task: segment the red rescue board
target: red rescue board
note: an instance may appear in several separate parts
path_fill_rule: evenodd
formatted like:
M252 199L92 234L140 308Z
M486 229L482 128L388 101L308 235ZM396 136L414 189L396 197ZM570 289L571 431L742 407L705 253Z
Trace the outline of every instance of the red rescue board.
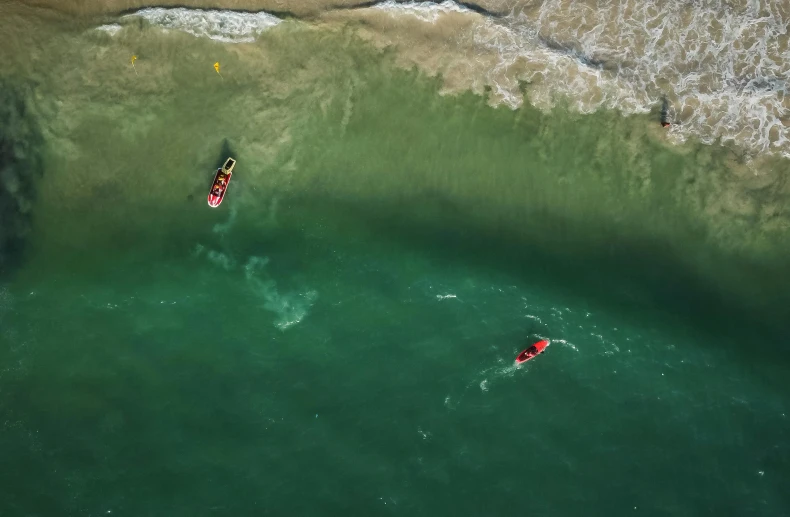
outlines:
M542 340L537 342L531 346L520 353L516 358L515 363L519 364L523 363L532 359L544 351L549 344L549 340Z

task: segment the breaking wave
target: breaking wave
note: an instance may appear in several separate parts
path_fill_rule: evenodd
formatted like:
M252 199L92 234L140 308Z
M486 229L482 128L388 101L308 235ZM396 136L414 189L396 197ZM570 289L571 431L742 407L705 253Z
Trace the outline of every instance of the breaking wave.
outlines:
M372 6L372 9L380 10L386 12L396 15L406 13L423 21L434 23L438 20L441 15L452 12L465 13L472 13L473 11L454 2L447 0L440 3L426 2L396 2L392 0L389 0Z
M666 101L669 139L679 143L692 136L705 143L732 142L753 153L775 153L790 158L790 99L788 93L790 66L790 8L764 0L704 0L700 2L619 0L603 3L590 0L547 0L540 2L515 2L507 13L491 14L478 5L452 2L397 2L389 0L346 12L351 17L375 16L420 22L429 44L401 32L400 26L386 28L399 32L390 41L399 46L437 45L428 49L412 49L410 60L427 68L438 68L452 89L490 90L491 103L518 108L526 97L536 107L547 111L561 101L582 114L612 108L627 115L654 112ZM122 16L119 22L142 18L155 26L230 43L249 42L283 20L267 13L154 7ZM115 35L123 25L109 24L97 29Z
M120 20L127 20L133 18L142 18L152 24L166 29L182 31L198 37L206 37L219 41L233 43L253 42L259 34L279 24L283 20L264 12L257 12L253 13L224 10L205 10L181 8L163 8L158 7L143 9L124 16ZM106 25L99 28L113 34L117 31L114 25Z
M115 35L118 32L122 30L122 26L114 23L115 24L110 24L102 25L96 28L96 30L102 31L107 33L111 35Z
M606 108L631 114L651 112L667 98L671 140L681 142L691 135L708 144L718 141L733 142L754 153L767 152L790 157L790 100L787 96L790 67L790 10L779 4L761 0L748 0L741 4L722 0L695 2L673 0L666 2L623 0L603 3L579 0L547 0L540 3L520 2L505 16L488 17L448 1L439 4L386 2L372 7L396 16L411 17L433 24L424 30L428 31L451 12L462 13L474 21L459 32L447 31L463 55L466 86L479 91L490 86L492 103L516 108L523 102L523 83L529 83L527 98L538 108L549 109L562 99L583 114Z

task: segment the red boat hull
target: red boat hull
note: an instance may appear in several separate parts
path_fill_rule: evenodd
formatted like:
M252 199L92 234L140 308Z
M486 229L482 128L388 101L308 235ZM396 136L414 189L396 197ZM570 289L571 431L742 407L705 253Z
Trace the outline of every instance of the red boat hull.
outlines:
M208 196L208 205L211 207L218 207L221 203L227 190L227 188L232 177L232 172L223 172L223 169L218 169ZM223 173L224 181L219 177Z
M537 342L531 346L520 353L516 358L516 364L521 364L532 359L544 351L549 344L549 340L542 340Z

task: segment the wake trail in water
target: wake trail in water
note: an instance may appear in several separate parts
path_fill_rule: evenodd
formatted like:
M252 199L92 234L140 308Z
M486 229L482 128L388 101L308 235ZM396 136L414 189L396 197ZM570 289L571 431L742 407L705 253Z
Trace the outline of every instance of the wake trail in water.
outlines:
M317 298L317 292L313 290L308 290L304 292L292 291L281 295L273 279L264 276L265 268L269 261L266 257L251 256L244 267L245 276L249 285L264 301L263 307L267 310L276 314L278 318L275 324L280 330L285 330L302 321Z
M236 221L238 210L237 205L233 204L231 206L228 218L224 223L217 223L213 226L212 231L224 237L233 226Z
M512 378L520 372L527 372L532 365L531 361L519 364L515 362L516 352L514 352L512 361L500 356L496 358L496 365L486 367L475 374L472 380L467 383L455 402L454 403L450 395L445 396L444 405L449 409L457 409L462 402L469 389L474 387L478 387L482 393L488 392L493 384L495 384L503 380ZM577 352L578 350L574 345L563 339L550 339L546 337L536 335L537 340L549 340L550 344L561 344L570 348Z
M245 284L256 296L262 300L262 307L276 316L274 325L281 330L286 330L301 322L308 315L309 310L318 298L317 291L310 289L288 291L284 294L277 288L277 283L267 272L269 258L260 256L249 256L241 268L244 274ZM210 249L202 245L198 244L192 254L194 258L205 257L211 264L228 272L238 271L238 262L230 251L224 252Z

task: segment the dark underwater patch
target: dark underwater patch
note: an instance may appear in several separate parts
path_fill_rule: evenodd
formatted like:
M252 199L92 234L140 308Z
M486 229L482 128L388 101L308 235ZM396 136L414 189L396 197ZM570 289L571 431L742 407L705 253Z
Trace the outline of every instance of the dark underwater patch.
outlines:
M43 162L40 151L43 141L42 134L28 107L32 86L28 84L16 85L7 80L0 79L0 276L6 276L21 259L26 237L30 230L36 181L43 173Z

